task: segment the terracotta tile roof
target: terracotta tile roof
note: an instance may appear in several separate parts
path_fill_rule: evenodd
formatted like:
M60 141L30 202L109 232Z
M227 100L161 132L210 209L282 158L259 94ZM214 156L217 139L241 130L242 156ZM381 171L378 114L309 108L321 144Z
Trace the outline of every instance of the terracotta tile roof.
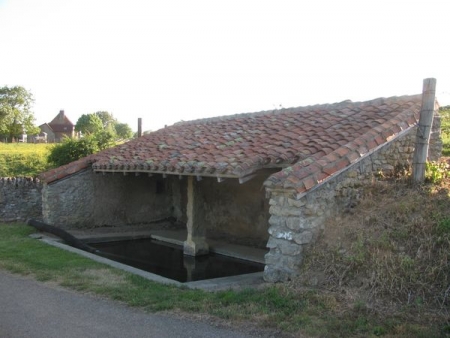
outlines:
M64 110L61 110L55 118L49 123L48 124L54 132L71 132L73 131L75 126L65 114Z
M66 133L75 131L74 130L74 126L67 125L63 125L51 124L53 125L49 125L52 131L57 132L61 132Z
M50 125L61 125L70 126L74 126L74 125L71 121L65 114L64 110L60 110L60 112L55 117L49 124Z
M265 185L271 188L285 188L294 189L299 192L306 191L404 130L416 124L421 104L421 95L375 99L371 101L354 103L350 101L339 103L284 109L248 114L243 114L178 123L68 165L63 168L57 168L40 176L46 182L57 180L66 172L75 173L77 168L85 168L92 164L92 168L97 171L141 172L241 178L263 168L277 167L286 169L271 176Z

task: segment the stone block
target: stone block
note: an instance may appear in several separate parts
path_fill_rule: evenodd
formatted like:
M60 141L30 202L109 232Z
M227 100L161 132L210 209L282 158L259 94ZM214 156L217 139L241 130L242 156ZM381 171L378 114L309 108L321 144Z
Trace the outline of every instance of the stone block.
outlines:
M269 201L269 205L273 206L274 205L278 205L277 201L273 198L272 197Z
M285 217L274 215L272 215L269 219L269 221L268 221L271 226L276 226L281 227L285 225Z
M314 204L307 204L304 209L303 214L306 216L311 216L315 215L316 211L316 205Z
M280 261L282 257L282 255L281 254L274 251L275 250L271 250L264 256L265 260L265 264L273 266L278 264Z
M306 204L304 203L306 203L304 199L297 200L289 198L288 201L288 205L291 207L300 208Z
M281 214L283 216L298 216L301 214L302 210L302 208L292 207L284 207L283 209L282 207Z
M280 206L281 206L283 205L285 201L285 197L283 196L277 196L277 201Z
M271 235L275 238L279 239L292 240L294 235L294 233L293 232L281 227L271 226L268 231L270 235Z
M269 209L269 213L272 215L281 215L282 213L282 208L278 205L271 205Z
M277 239L273 237L270 237L268 243L267 242L267 247L271 249L277 249L273 251L275 252L279 252L283 254L283 255L294 256L300 255L302 252L303 247L291 241L287 241L282 239Z
M273 193L269 202L270 205L276 205L283 206L285 199L285 197L281 195L276 195Z
M282 244L279 249L283 255L294 256L300 256L303 250L302 246L291 242L283 241L286 242Z
M277 248L279 244L278 241L280 240L273 238L275 237L269 237L269 239L266 245L266 247L270 249Z
M300 230L300 218L298 217L290 217L286 219L286 226L290 229L296 231Z
M286 226L290 229L294 231L299 232L303 230L307 230L317 228L323 221L322 217L318 216L317 216L312 217L289 218L286 221ZM325 214L325 211L324 211L320 209L317 211L317 215L321 215Z
M269 266L266 266L263 275L263 277L265 281L270 283L283 282L287 281L291 278L292 278L294 274L290 271L284 270L286 269L277 268Z
M304 231L301 233L295 234L292 236L294 241L298 244L305 244L310 243L313 237L313 233L310 231Z

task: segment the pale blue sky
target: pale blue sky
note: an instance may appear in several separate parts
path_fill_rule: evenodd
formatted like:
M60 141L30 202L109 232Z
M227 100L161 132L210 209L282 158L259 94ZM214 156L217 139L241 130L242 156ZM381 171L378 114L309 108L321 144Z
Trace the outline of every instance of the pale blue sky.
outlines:
M139 0L118 1L114 0L0 0L0 86L20 85L30 90L35 96L34 109L38 124L48 122L63 108L74 123L83 114L105 109L136 130L138 116L143 118L144 129L154 130L181 120L273 109L280 106L287 107L336 102L348 99L355 101L398 95L421 93L423 78L437 77L437 96L442 105L450 104L449 30L448 18L450 3L446 0L337 1L333 0L301 1L229 0L225 1Z

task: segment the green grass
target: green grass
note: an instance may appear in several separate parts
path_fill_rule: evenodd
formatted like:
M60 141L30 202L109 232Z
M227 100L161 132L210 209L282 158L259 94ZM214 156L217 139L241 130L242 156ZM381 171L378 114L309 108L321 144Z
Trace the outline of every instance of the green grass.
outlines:
M441 107L439 111L439 113L441 117L441 129L443 145L442 156L450 156L450 106L445 106L447 107Z
M273 328L297 335L306 335L312 337L373 337L385 335L391 337L423 336L436 337L444 335L442 323L436 325L425 312L419 314L415 308L394 312L383 313L367 307L364 301L351 302L341 294L326 292L322 290L301 289L289 284L282 284L238 291L229 290L217 292L208 292L163 285L142 278L101 264L80 256L51 246L29 237L35 230L22 224L0 224L0 269L23 275L29 275L40 281L60 285L67 288L99 295L123 302L150 312L161 311L181 311L187 313L208 314L228 321L236 325L255 326L262 328Z
M50 168L47 158L51 145L45 144L9 143L10 144L0 143L0 177L36 176L40 173Z

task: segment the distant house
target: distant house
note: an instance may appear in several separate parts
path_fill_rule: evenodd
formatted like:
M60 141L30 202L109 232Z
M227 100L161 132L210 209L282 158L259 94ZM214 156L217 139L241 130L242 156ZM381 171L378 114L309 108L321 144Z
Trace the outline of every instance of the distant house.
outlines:
M60 110L57 116L49 123L45 123L39 126L41 133L47 133L47 142L61 142L64 137L71 137L71 138L75 136L75 126L69 119L65 114L64 110Z

